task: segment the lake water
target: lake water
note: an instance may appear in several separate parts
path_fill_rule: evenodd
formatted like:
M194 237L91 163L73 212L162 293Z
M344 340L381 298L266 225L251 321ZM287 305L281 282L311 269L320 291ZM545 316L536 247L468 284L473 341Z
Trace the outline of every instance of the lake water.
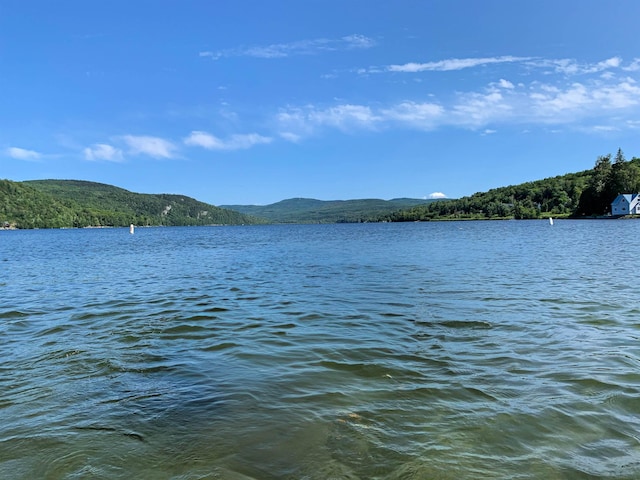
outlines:
M558 221L552 226L546 221L165 228L112 229L0 231L0 479L546 479L640 478L640 302L638 291L640 221Z

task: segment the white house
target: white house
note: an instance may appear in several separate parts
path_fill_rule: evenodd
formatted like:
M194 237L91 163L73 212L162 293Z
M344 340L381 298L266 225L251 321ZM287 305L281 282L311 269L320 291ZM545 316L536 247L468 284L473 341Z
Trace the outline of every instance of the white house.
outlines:
M611 204L611 212L613 216L625 215L634 214L640 214L640 194L636 193L632 194L619 194L614 200Z

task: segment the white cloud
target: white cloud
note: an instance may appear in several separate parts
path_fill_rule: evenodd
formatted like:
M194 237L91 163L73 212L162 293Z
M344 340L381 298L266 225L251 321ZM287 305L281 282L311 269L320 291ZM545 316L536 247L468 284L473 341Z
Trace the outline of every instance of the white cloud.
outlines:
M277 43L273 44L234 48L217 51L203 51L199 52L199 57L206 57L216 60L227 57L243 57L243 56L267 59L280 58L299 55L311 55L329 51L333 51L370 48L375 45L375 41L368 37L358 34L353 34L336 39L330 39L322 38L302 40L285 43Z
M628 71L640 71L640 59L636 58L629 64L624 65L622 58L616 56L594 63L580 63L574 59L546 59L531 57L502 56L494 57L462 58L453 58L427 62L409 62L402 64L392 64L382 68L373 66L367 69L360 69L358 73L371 73L392 72L407 73L457 71L464 69L507 63L519 64L530 69L540 69L549 73L560 73L566 75L583 75L604 72L617 69ZM508 81L501 79L497 84L503 88L513 88Z
M597 72L612 68L616 68L620 66L622 61L620 57L613 57L600 62L599 62L590 68L590 72Z
M444 113L444 108L440 105L432 103L418 103L409 101L405 101L382 110L381 112L384 118L408 124L417 128L430 129L437 125Z
M272 142L272 138L260 135L255 133L249 134L240 134L232 135L226 143L229 149L247 149L253 147L254 145L267 144Z
M119 162L123 160L123 155L122 150L116 148L110 145L106 144L95 144L91 146L84 149L85 160L86 159L90 161L103 160L108 161Z
M640 101L640 87L632 80L628 80L620 82L616 85L607 85L594 89L592 95L594 100L604 106L608 106L612 109L622 109L638 105Z
M196 146L208 149L215 149L222 148L222 142L216 137L212 135L205 132L199 131L193 131L188 137L184 139L184 143L189 146Z
M599 83L592 84L574 83L564 88L552 86L541 85L530 95L532 114L532 120L542 120L557 123L575 121L585 118L592 117L596 118L605 115L610 111L628 109L640 105L640 88L633 80L629 79L618 83L605 84Z
M280 131L279 136L285 140L294 143L298 143L302 138L301 136L292 132L288 132L284 131L286 132L281 132Z
M291 107L284 108L276 116L276 122L280 127L280 137L293 139L294 137L298 140L303 136L305 136L313 134L314 127L308 119L307 114L303 108ZM306 109L310 109L314 107L309 107Z
M17 147L10 147L5 150L6 154L10 157L18 160L33 161L37 160L41 158L41 154L35 151L21 148Z
M455 125L473 128L479 128L490 124L496 121L503 121L512 115L513 104L508 100L512 97L505 98L502 93L495 91L489 91L488 93L482 92L469 92L460 95L458 100L450 109L451 114L448 118L448 122Z
M598 133L603 132L607 133L619 130L617 128L613 126L603 125L596 125L592 127L593 131Z
M169 141L158 137L148 136L139 136L127 135L122 137L122 138L129 148L129 152L134 155L141 154L153 157L154 158L173 158L175 154L176 146Z
M469 58L460 59L454 58L431 62L421 63L412 62L399 65L389 65L385 69L392 72L398 72L413 73L427 71L449 71L458 70L492 64L521 62L529 59L526 57L501 56L499 57Z
M441 192L434 192L428 195L429 200L430 199L441 199L448 198L447 195Z
M372 39L363 35L353 34L354 35L349 35L341 38L345 43L346 41L346 45L351 48L370 48L376 45L375 41Z
M525 63L531 67L545 69L551 69L557 73L561 73L567 75L581 75L597 73L612 69L622 68L624 70L633 70L633 63L626 67L622 66L622 59L619 57L613 57L594 63L580 63L574 59L533 59Z
M335 128L347 133L353 133L357 131L375 129L383 119L380 115L376 114L371 107L365 105L342 104L331 107L321 108L310 105L303 107L288 107L280 111L275 118L279 130L278 135L288 141L297 142L306 137L313 135L324 129Z
M184 143L189 146L196 146L211 150L230 150L247 149L257 145L270 143L273 139L255 133L249 134L238 134L230 136L227 140L222 140L215 136L203 131L193 131L188 137L184 139Z
M475 90L457 92L449 96L428 94L429 101L405 100L385 105L343 104L321 108L310 105L303 107L289 107L278 114L277 121L281 137L298 141L302 138L332 128L351 133L364 129L379 130L401 127L408 127L427 131L439 128L466 128L479 131L486 135L496 132L498 126L519 126L520 131L524 127L556 125L582 131L593 130L593 125L605 125L614 124L621 128L632 128L630 122L640 117L640 84L633 78L603 77L600 73L595 72L578 80L566 82L566 78L541 77L545 82L535 79L526 84L522 82L514 83L503 78ZM623 65L620 61L610 59L598 63L602 65ZM605 131L601 127L595 131Z
M498 83L498 87L499 86L502 88L509 89L513 89L515 88L513 84L509 81L504 79L500 79Z
M629 65L622 67L622 70L629 71L636 71L640 70L640 58L635 58Z
M218 59L219 57L219 55L213 52L209 51L202 51L198 53L200 57L211 58L214 60Z
M319 125L332 126L346 131L355 128L373 128L379 119L372 111L371 107L360 105L344 104L322 110L316 110L309 112L308 117L312 123Z
M421 98L406 98L393 102L352 102L336 99L335 104L290 106L282 108L276 115L274 132L269 136L252 133L219 137L204 131L195 130L181 140L183 145L221 151L248 149L257 145L271 143L276 137L290 142L301 142L304 138L334 129L349 133L397 128L409 128L427 131L443 128L458 128L471 129L485 135L514 126L520 131L531 131L531 127L555 125L564 130L568 128L583 131L606 131L602 126L614 125L620 129L637 128L637 120L640 116L640 88L633 72L640 69L640 58L629 63L616 56L592 63L582 64L570 59L552 60L532 59L528 57L500 56L492 57L442 60L437 62L404 64L388 67L398 72L444 71L503 64L500 68L486 68L481 77L491 76L484 85L461 91L451 87L448 92L422 91ZM112 141L122 142L119 148L103 143L97 143L84 150L85 158L92 160L120 161L124 154L137 154L160 158L174 158L181 146L159 137L126 135ZM304 48L327 49L362 44L362 48L369 48L369 38L355 35L334 41L318 40L277 45L270 55L302 53ZM15 148L6 151L13 158L36 160L40 156L37 152ZM227 125L239 126L240 118L232 112L224 117L231 120ZM401 93L405 95L416 87L412 85ZM581 77L568 76L568 72ZM452 75L453 82L458 76Z

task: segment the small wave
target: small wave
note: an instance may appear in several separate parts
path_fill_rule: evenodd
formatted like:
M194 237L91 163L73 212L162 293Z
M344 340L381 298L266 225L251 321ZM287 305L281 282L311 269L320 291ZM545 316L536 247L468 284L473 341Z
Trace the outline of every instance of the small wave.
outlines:
M96 425L91 425L87 426L77 426L73 428L76 430L80 430L101 431L110 433L114 433L120 435L131 438L138 441L143 442L145 441L144 437L138 433L127 431L121 431L113 427L109 427Z
M30 316L30 313L25 312L17 310L10 310L8 311L0 312L0 319L9 319L24 318Z
M216 313L225 312L229 311L229 309L224 307L210 307L203 310L203 311L207 313Z
M183 324L164 328L161 332L162 335L169 336L181 336L187 334L204 333L210 333L211 330L208 328L203 326L190 324Z
M421 326L438 327L444 327L454 329L488 329L493 327L492 323L485 321L463 320L416 320L415 323Z
M369 378L392 379L397 377L399 378L407 374L409 371L405 369L396 369L387 365L382 364L364 363L360 362L354 363L341 362L328 360L322 360L316 365L327 369L354 373L361 377Z
M220 343L201 347L200 350L208 352L213 352L225 350L240 347L240 345L236 343L232 342L222 342L224 343Z

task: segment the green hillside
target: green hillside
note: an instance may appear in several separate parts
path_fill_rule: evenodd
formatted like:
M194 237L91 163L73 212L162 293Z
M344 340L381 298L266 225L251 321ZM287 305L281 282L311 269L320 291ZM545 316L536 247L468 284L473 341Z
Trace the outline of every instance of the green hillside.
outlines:
M402 198L390 200L369 199L325 201L302 198L287 199L267 206L233 205L218 207L181 195L134 193L111 185L77 180L44 180L20 182L0 180L0 228L59 228L101 226L127 226L131 224L146 226L164 225L168 226L224 224L228 225L266 223L321 223L471 219L482 219L560 217L587 217L608 215L610 204L618 193L640 193L640 158L626 160L620 149L614 157L610 154L598 157L593 169L495 189L454 200L426 200Z
M499 219L503 218L530 219L545 217L567 217L582 218L609 215L611 203L619 193L640 193L640 159L636 158L626 161L620 149L614 158L610 154L599 156L593 169L495 189L454 200L449 200L418 206L388 215L381 216L377 221L416 221L470 219Z
M264 223L264 221L240 213L213 206L182 195L156 194L144 194L134 193L114 186L92 182L72 180L44 180L20 182L0 180L0 222L4 225L8 224L16 228L63 228L97 226L127 226L131 224L146 226L172 226L221 224L230 225Z
M303 198L293 198L265 206L247 205L225 205L221 207L267 219L275 223L332 223L377 221L381 216L417 205L425 205L435 200L426 200L403 198L388 200L371 199L326 201Z

